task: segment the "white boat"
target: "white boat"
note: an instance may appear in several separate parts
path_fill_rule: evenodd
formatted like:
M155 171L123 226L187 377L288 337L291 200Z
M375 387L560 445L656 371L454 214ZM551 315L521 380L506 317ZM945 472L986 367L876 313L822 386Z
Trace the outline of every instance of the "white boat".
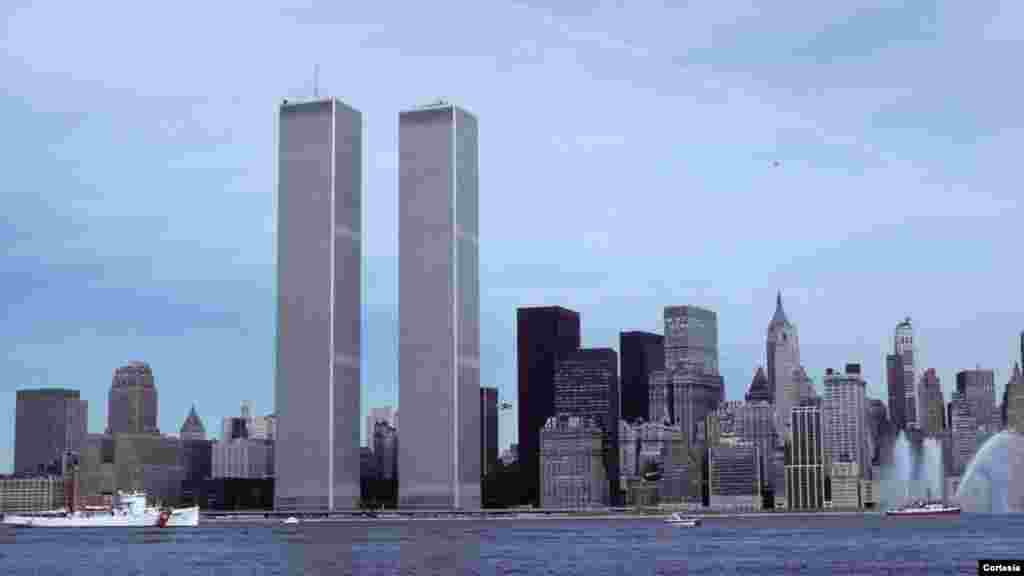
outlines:
M701 520L699 517L689 516L685 516L678 512L674 512L666 520L667 523L678 526L687 527L697 527L701 525Z
M199 506L175 509L163 509L146 506L146 493L137 492L133 493L119 493L114 507L104 510L89 509L70 512L49 513L28 515L6 515L1 523L8 525L36 527L170 527L199 526Z
M916 502L909 505L888 510L886 515L893 516L941 516L958 515L961 511L960 507L946 504L942 502Z
M299 524L299 520L296 517L292 516L290 517L289 517L282 522L285 524Z

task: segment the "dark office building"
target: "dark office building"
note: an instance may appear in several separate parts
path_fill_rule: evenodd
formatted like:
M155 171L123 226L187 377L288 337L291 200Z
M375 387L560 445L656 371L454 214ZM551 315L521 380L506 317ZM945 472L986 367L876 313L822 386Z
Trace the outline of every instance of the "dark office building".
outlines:
M481 433L481 476L485 477L494 471L498 458L498 389L491 387L480 387Z
M649 390L650 372L664 369L664 339L661 335L639 331L620 332L621 387L622 409L621 418L630 422L640 419L650 421L649 406Z
M886 367L888 395L889 418L895 430L903 430L906 426L906 401L905 380L903 363L899 355L891 354L886 356Z
M580 317L577 312L561 307L532 307L517 309L518 416L518 459L523 486L523 503L540 505L539 434L550 417L554 416L555 400L554 380L557 359L580 348Z
M958 372L956 376L956 389L966 400L978 427L983 427L986 433L994 433L998 427L997 422L998 409L996 401L994 378L994 371L979 369L973 370L966 370Z
M37 473L56 462L60 462L66 452L79 453L86 438L87 422L87 402L80 399L80 391L63 389L17 390L16 400L14 473Z
M620 409L619 402L617 354L611 348L588 348L569 353L558 362L555 375L555 411L557 415L588 417L597 422L604 434L605 468L609 485L610 501L612 505L619 505L619 417Z
M226 511L239 510L269 510L273 508L274 484L274 478L257 479L239 478L219 478L215 479L184 481L183 493L193 495L191 501L202 510Z
M159 434L157 413L158 397L152 370L148 364L140 362L132 362L115 370L108 400L108 421L107 434Z

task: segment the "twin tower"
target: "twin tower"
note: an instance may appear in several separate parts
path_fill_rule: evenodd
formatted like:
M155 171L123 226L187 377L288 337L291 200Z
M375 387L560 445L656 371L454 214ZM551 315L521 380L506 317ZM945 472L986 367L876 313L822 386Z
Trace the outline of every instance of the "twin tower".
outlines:
M277 418L275 508L287 510L327 510L356 508L359 502L361 329L363 122L361 113L334 98L282 101L277 112L276 148L277 242L277 303L275 381L275 403ZM478 176L478 130L475 116L444 102L399 113L399 404L403 415L399 448L399 505L405 508L474 508L480 507Z

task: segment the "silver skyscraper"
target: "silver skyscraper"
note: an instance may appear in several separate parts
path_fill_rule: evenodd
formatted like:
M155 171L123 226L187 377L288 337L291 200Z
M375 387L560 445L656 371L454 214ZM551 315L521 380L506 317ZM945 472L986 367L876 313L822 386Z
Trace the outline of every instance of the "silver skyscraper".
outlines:
M477 118L456 106L440 103L399 114L399 248L400 252L399 293L399 403L403 414L399 445L399 499L402 507L441 508L477 508L480 504L480 444L478 214L478 175Z
M277 302L275 400L277 416L275 506L281 509L328 509L357 507L359 492L361 242L362 114L334 98L324 98L299 101L283 101L278 110L277 161Z

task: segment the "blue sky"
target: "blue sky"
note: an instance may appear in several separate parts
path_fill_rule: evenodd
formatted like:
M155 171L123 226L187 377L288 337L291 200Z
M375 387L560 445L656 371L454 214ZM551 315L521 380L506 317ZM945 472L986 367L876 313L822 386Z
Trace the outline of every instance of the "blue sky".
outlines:
M1021 290L1020 146L1024 143L1024 84L1015 74L1023 47L1024 4L1013 2L879 4L714 2L669 8L652 3L565 3L555 10L540 3L197 3L110 6L14 0L0 7L7 27L0 41L0 247L0 472L12 466L15 389L42 386L77 387L90 402L90 430L105 427L106 397L114 367L137 358L152 363L160 392L160 428L176 432L193 402L210 431L248 399L260 414L273 410L273 116L278 98L311 94L314 63L320 66L320 88L363 111L366 130L363 407L396 403L397 112L442 97L467 107L480 119L481 380L515 400L514 308L525 305L566 305L582 313L584 345L617 347L620 329L659 330L663 305L704 304L719 313L721 365L729 398L739 398L762 359L764 335L778 288L800 332L804 365L819 384L825 368L861 361L873 396L884 397L884 360L895 324L907 314L916 321L922 366L937 368L948 396L956 370L980 365L995 369L1000 396L1024 326ZM502 446L514 436L513 415L501 424Z

